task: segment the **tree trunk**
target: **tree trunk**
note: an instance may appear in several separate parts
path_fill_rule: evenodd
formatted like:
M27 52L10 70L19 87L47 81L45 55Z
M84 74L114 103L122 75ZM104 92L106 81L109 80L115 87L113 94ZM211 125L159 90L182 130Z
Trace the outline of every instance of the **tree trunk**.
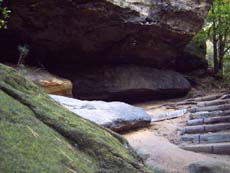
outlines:
M218 53L219 61L218 68L221 75L222 77L223 75L223 70L224 56L224 52L225 44L223 38L224 38L222 34L219 35L219 40Z
M212 38L213 44L213 57L214 69L214 73L217 74L219 70L218 65L218 58L217 49L218 51L217 46L218 42L217 41L217 33L216 29L217 31L216 22L214 18L213 23L213 33L212 37L214 38ZM214 10L211 11L214 13Z

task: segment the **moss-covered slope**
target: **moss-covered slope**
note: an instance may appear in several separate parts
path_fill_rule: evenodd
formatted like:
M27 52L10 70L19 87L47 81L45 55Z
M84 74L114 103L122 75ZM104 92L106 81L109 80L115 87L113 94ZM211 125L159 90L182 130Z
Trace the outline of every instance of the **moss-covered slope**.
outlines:
M1 64L0 65L0 172L9 173L15 172L52 173L89 173L93 172L98 173L126 173L149 172L140 162L139 158L135 154L130 148L127 142L120 136L97 125L79 117L57 104L47 95L31 82L23 77L14 70Z

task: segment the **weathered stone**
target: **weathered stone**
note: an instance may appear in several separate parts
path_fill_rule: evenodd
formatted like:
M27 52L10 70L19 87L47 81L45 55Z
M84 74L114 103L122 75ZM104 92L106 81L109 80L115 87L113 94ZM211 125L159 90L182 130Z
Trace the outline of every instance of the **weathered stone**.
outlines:
M230 171L230 165L222 162L205 161L201 162L194 163L190 165L189 164L189 169L190 173L229 173Z
M73 0L69 1L57 0L42 1L36 0L25 0L15 1L5 0L6 5L13 11L8 23L8 30L4 31L0 31L1 42L0 49L2 55L1 62L10 61L17 62L18 52L17 46L23 44L28 44L30 49L29 55L26 59L27 63L40 66L44 66L50 71L63 75L68 71L68 78L71 74L74 85L74 94L77 98L90 99L97 99L126 100L132 97L139 98L133 100L147 100L148 97L153 98L164 96L172 97L186 94L189 89L189 85L183 78L173 75L165 77L174 82L162 83L163 78L154 78L154 84L150 82L153 80L145 74L141 75L138 70L134 75L139 76L134 87L129 81L134 81L134 76L129 80L118 75L117 79L123 80L120 86L112 77L110 86L110 80L102 77L102 81L95 79L101 77L96 75L98 70L92 72L92 69L101 69L104 65L108 65L112 66L124 64L132 64L146 66L161 69L169 69L179 71L189 71L204 67L203 59L197 57L203 56L203 54L195 55L196 49L188 49L192 46L186 46L200 29L211 6L212 0L201 0L197 1L189 0L167 0L163 1L155 0L93 0L85 1ZM82 77L78 77L75 70L83 67L87 71L91 71L94 77L95 82L89 81L89 85L87 85L88 79ZM140 84L140 78L143 78L145 84ZM75 71L69 71L72 67ZM155 74L155 71L148 71ZM90 73L85 73L85 77ZM126 79L127 84L123 84ZM182 83L177 81L181 79ZM104 91L102 87L106 87Z
M119 173L123 172L128 173L144 173L156 172L148 170L142 163L141 160L130 147L126 140L119 135L84 119L67 110L54 101L37 86L23 77L13 69L0 64L0 154L0 172L9 173L15 172L36 173L46 172L65 173Z
M117 132L122 132L136 128L145 127L150 125L151 119L150 115L147 114L143 109L136 107L120 102L114 102L92 101L83 101L66 97L60 96L51 95L52 98L59 103L71 111L84 118L94 122L98 124L111 129Z
M33 68L29 67L24 67L23 69L19 69L24 76L31 80L43 88L47 93L51 94L67 96L71 97L72 95L72 83L71 81L57 76L52 74L47 71L40 69Z
M205 71L208 67L208 62L206 59L206 42L201 43L195 40L192 40L185 48L179 58L177 58L176 65L177 66L173 68L177 70L177 71L184 72L188 72L200 69L204 69Z
M192 145L194 144L188 145L183 145L180 147L186 150L197 152L201 152L205 153L214 154L229 155L230 153L230 143L213 143L209 144L202 144Z
M125 66L114 67L116 66L110 66L95 68L89 68L91 69L84 68L81 70L77 71L73 69L68 72L65 77L70 78L73 83L73 93L74 97L79 99L96 100L120 100L130 102L143 101L151 99L168 98L185 95L190 89L190 84L183 76L178 73L171 71L167 71L159 70L151 68L134 66Z
M28 61L33 61L48 66L54 67L63 64L73 65L76 67L80 64L119 64L124 63L141 64L151 66L158 68L172 68L177 69L180 60L178 59L189 59L188 54L182 55L185 47L189 42L197 31L201 28L213 0L201 0L197 1L191 0L167 0L163 1L155 0L118 0L84 1L74 0L70 1L54 0L45 1L33 0L25 0L15 1L5 0L9 8L13 11L9 23L9 30L1 35L3 45L0 46L2 53L6 50L7 41L16 46L22 43L29 44L31 51L30 53L31 57ZM18 56L17 47L10 49L8 57L12 57L12 50L15 50L16 54L14 57Z

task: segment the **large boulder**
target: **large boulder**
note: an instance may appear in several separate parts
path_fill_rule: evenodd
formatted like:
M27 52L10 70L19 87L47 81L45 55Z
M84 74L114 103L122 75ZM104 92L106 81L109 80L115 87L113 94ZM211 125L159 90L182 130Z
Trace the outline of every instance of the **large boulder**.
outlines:
M62 72L58 69L57 73L64 74L66 77L71 79L73 83L73 94L75 98L90 100L120 100L130 102L145 101L151 99L168 98L172 98L177 96L181 96L187 94L190 89L190 85L188 81L180 74L176 72L164 70L160 70L152 68L147 67L131 66L124 65L122 66L107 66L90 68L74 69L67 69Z
M1 53L5 52L7 44L14 45L15 49L11 49L7 58L12 57L17 57L17 45L27 43L30 47L31 51L29 60L44 65L54 67L60 63L78 66L80 64L111 64L129 63L141 64L161 68L170 68L177 69L178 58L181 58L181 53L197 31L201 28L213 0L201 0L197 1L191 0L166 0L162 1L156 0L91 0L87 1L73 0L69 1L57 0L23 0L17 1L5 0L5 2L12 11L11 17L8 24L8 31L1 34Z
M59 103L71 111L84 118L94 122L100 125L110 129L117 132L122 132L130 130L137 128L149 126L151 121L151 118L143 109L133 106L120 102L114 102L92 101L83 101L71 98L61 96L51 95L52 98Z
M130 147L126 140L117 134L109 130L103 128L78 116L64 108L52 100L49 96L44 93L35 85L23 77L18 73L12 69L0 64L0 154L0 172L9 173L15 172L36 173L46 172L65 173L130 173L147 173L154 172L146 169L139 158Z

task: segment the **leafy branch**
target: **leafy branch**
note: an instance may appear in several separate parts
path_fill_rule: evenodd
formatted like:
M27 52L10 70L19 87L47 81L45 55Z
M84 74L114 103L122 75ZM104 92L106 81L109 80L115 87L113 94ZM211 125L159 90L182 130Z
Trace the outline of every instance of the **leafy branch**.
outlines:
M210 40L212 43L213 51L213 55L214 73L223 75L223 69L224 59L227 54L230 50L230 0L215 0L212 8L209 13L205 27L203 29L196 37L201 40Z
M5 30L7 27L7 19L11 16L9 15L11 11L6 7L3 7L2 2L3 4L3 0L0 0L0 29L4 28Z

